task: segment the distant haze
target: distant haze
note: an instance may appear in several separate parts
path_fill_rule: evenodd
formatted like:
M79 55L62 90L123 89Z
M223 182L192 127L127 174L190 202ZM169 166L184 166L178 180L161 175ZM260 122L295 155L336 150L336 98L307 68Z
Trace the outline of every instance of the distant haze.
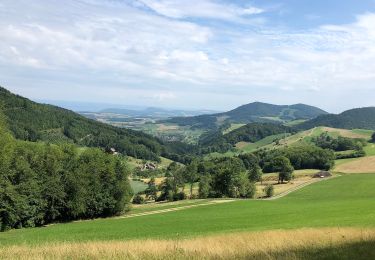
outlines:
M352 107L374 106L375 74L375 0L318 0L310 1L282 0L235 0L82 0L78 1L38 0L1 0L0 5L0 84L15 93L34 99L71 101L63 105L78 110L106 108L101 104L120 104L124 106L202 109L225 111L256 101L282 105L301 103L312 105L331 112L341 112Z

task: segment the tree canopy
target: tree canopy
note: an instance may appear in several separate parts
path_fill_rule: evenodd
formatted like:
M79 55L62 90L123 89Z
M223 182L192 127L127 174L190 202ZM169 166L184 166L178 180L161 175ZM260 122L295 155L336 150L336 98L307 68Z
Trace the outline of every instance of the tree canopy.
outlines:
M128 178L129 172L124 162L120 157L107 154L98 149L90 148L80 151L76 146L69 144L56 145L15 140L6 130L4 117L0 115L0 230L15 228L39 226L58 221L66 221L70 220L113 216L126 210L132 193Z

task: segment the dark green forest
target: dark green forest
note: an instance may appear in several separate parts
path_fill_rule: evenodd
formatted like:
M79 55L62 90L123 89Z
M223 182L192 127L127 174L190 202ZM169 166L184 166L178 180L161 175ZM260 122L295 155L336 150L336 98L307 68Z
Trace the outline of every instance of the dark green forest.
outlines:
M202 135L200 139L199 144L201 148L202 153L219 152L225 152L233 148L235 144L242 141L247 142L256 142L268 136L286 133L293 133L294 131L292 128L278 124L266 123L250 123L245 125L226 134L222 134L222 128L214 130Z
M303 129L310 129L314 127L320 126L324 126L337 128L352 129L370 129L375 130L375 107L367 107L363 108L359 108L348 110L342 113L337 115L333 114L325 115L321 115L316 118L310 120L298 125L298 128Z
M177 117L165 120L165 122L177 124L183 126L191 126L192 128L215 129L219 128L222 124L229 123L243 123L247 124L252 122L275 123L276 121L270 118L277 118L282 120L289 121L300 119L309 119L317 117L319 115L327 114L327 112L315 107L302 104L290 105L276 105L259 102L255 102L253 103L247 104L227 112L208 115L203 115L191 117Z
M28 141L41 141L55 143L73 143L82 146L108 148L114 148L123 154L144 159L158 161L161 154L167 156L174 153L174 145L166 146L159 140L144 133L115 127L86 118L71 111L50 105L39 104L17 95L15 95L3 88L0 88L0 105L7 119L7 123L13 135L18 139Z
M56 145L43 143L15 140L6 128L5 117L1 114L0 123L0 225L1 230L16 228L39 226L58 221L67 221L71 220L113 216L121 213L126 210L132 193L128 180L129 172L124 162L120 157L107 154L97 148L89 148L79 152L76 146L67 144Z

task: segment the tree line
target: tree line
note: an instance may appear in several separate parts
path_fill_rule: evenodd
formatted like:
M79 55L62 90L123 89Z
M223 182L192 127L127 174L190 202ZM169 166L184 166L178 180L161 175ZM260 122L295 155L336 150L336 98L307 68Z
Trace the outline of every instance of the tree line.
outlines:
M67 144L57 145L42 143L36 143L16 140L9 134L4 126L5 117L1 116L0 129L0 229L3 231L8 229L39 226L58 221L67 221L71 220L113 216L126 210L132 193L128 178L129 171L121 158L107 154L99 149L90 148L83 151L78 150L76 146Z
M364 146L368 145L367 144L366 140L361 138L351 138L339 136L336 138L331 136L327 133L323 133L318 136L313 138L312 140L315 145L324 149L330 149L336 152L335 155L336 159L356 158L365 156ZM348 150L350 152L344 152Z

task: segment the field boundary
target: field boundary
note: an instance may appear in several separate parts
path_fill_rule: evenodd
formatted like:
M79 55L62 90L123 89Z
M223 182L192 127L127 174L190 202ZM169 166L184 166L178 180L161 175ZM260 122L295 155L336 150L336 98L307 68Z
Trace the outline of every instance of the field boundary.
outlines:
M231 202L236 201L240 200L239 199L229 198L227 199L218 199L210 201L206 203L197 204L177 207L173 208L157 210L140 213L137 213L116 217L116 219L120 219L138 217L150 215L159 214L177 211L201 206L205 206L218 204ZM334 175L334 176L327 178L317 178L299 185L283 192L270 198L259 198L254 200L275 200L284 197L289 194L305 187L311 184L326 180L328 180L339 176L341 175Z
M185 209L203 206L218 204L231 202L236 200L234 199L221 199L219 200L213 200L206 203L197 204L184 206L166 209L151 211L141 213L137 213L116 217L118 219L129 218L143 216L157 214L171 212Z
M328 178L316 178L312 180L301 184L297 186L283 192L279 194L269 198L261 198L258 200L273 200L281 198L291 193L307 186L318 182L327 180L341 176L342 175L335 175Z

